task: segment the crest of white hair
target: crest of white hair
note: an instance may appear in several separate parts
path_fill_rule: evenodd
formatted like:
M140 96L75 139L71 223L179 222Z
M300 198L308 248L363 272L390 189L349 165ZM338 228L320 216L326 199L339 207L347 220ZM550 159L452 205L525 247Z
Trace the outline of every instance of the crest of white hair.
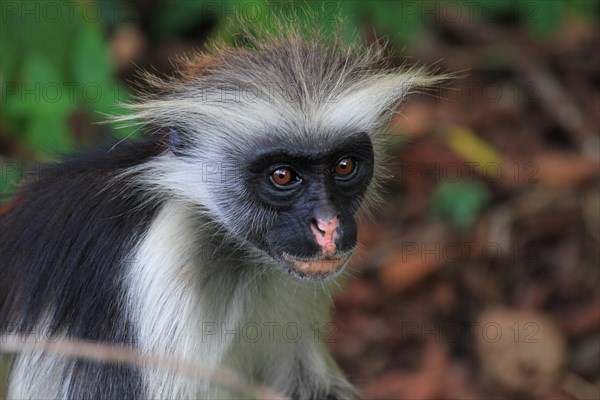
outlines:
M285 94L272 92L267 81L263 88L260 81L243 86L215 89L202 89L202 78L193 83L201 87L177 88L182 82L172 81L174 92L159 99L151 99L125 105L132 113L125 115L113 117L114 122L145 125L155 128L178 128L185 132L209 132L222 138L253 139L285 124L298 126L298 123L314 128L311 132L323 132L340 131L353 132L362 131L374 136L388 123L398 104L411 92L430 85L444 78L427 76L422 68L404 71L391 71L376 73L347 82L318 97L308 96L302 103L290 101ZM251 90L253 98L243 100ZM202 135L202 142L208 138Z
M177 76L162 78L149 73L141 73L146 87L151 89L139 94L137 103L126 105L132 112L112 119L116 122L148 125L158 128L175 127L194 133L200 125L212 135L227 135L255 137L270 131L263 129L289 121L295 124L309 124L316 128L329 128L336 131L357 128L372 135L387 123L397 104L411 91L434 84L445 77L432 75L424 68L389 68L385 51L385 43L378 42L368 46L362 45L356 38L348 45L340 35L328 36L318 28L277 25L275 33L264 30L253 32L244 27L246 46L234 47L218 42L211 43L207 52L188 55L176 60Z

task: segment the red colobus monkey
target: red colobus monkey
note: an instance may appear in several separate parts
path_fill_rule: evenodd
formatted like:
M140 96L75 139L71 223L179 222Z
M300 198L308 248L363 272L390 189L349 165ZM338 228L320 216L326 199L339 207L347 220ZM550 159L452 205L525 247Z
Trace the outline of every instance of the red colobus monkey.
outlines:
M338 39L300 33L292 29L270 35L254 34L244 47L214 46L211 51L181 60L176 75L166 79L146 74L146 84L156 90L131 106L132 114L116 118L119 122L140 124L149 133L146 139L74 159L55 167L41 179L25 184L17 194L18 205L0 220L0 329L10 332L44 331L53 336L119 344L155 354L166 354L213 368L230 367L252 382L264 384L294 399L353 399L353 387L343 376L322 342L314 340L313 329L327 325L331 303L330 294L356 246L356 216L374 204L383 174L381 164L385 128L399 102L413 89L437 81L420 70L400 70L387 66L381 47L346 46ZM94 362L36 353L21 353L14 358L9 379L9 398L134 399L232 398L223 387L160 370ZM253 335L240 336L252 326ZM295 333L285 332L292 323Z

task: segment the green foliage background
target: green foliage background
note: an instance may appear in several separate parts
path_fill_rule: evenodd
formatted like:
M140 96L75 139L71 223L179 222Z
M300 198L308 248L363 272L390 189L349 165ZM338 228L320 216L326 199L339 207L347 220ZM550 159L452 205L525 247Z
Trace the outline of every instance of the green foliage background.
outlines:
M39 157L75 150L75 145L68 122L69 116L79 109L89 109L97 120L103 120L102 115L121 112L115 104L128 98L127 88L118 82L110 55L106 26L136 21L139 10L113 0L79 1L72 7L57 10L44 6L44 2L3 1L0 31L0 76L2 93L0 126L4 135L11 135ZM227 0L219 1L162 1L159 11L152 15L149 34L161 41L182 35L190 27L210 18L218 20L210 36L231 40L236 28L232 17L235 12L258 26L268 26L272 21L271 11L292 15L300 22L316 19L327 31L334 31L338 15L344 18L347 35L365 31L367 25L380 36L388 37L392 45L399 49L409 48L423 28L424 14L436 10L437 1L397 1L383 0L361 1L317 1L301 2L285 1ZM542 0L523 2L512 0L483 0L475 2L464 0L465 6L474 6L499 15L517 11L533 34L549 36L557 34L561 18L573 11L592 18L594 1L552 1ZM120 132L120 136L128 136L131 132Z

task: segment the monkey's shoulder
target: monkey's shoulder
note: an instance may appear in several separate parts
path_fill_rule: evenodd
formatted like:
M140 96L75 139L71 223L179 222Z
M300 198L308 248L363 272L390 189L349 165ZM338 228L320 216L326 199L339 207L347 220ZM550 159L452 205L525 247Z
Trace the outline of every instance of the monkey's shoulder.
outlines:
M103 204L117 208L122 199L126 207L135 201L135 196L130 193L124 193L122 198L118 197L118 192L125 189L126 178L121 177L123 172L142 163L164 151L161 141L156 138L147 138L143 140L118 143L113 145L107 144L101 148L68 156L64 162L55 164L41 164L35 163L27 168L24 181L16 191L14 205L9 215L17 218L22 217L36 218L39 211L57 214L66 209L95 211ZM51 215L47 215L46 222L52 223Z
M15 206L0 219L0 293L0 321L9 321L18 316L28 330L49 310L53 310L52 324L58 329L75 329L71 334L81 338L126 341L127 329L118 327L124 325L118 299L123 297L122 282L126 273L125 261L140 236L151 222L160 204L147 201L142 194L128 188L125 182L114 181L119 173L160 153L160 145L155 142L125 144L113 152L99 151L76 156L61 164L39 168L17 192Z

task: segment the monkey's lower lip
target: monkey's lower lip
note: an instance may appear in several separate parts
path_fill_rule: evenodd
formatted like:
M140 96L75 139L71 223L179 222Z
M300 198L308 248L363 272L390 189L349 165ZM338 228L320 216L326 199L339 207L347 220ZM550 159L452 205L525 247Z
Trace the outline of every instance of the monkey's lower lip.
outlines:
M346 263L352 254L347 254L339 257L318 259L306 259L293 257L288 254L283 255L284 260L291 264L294 269L302 275L309 276L326 276L338 271Z

